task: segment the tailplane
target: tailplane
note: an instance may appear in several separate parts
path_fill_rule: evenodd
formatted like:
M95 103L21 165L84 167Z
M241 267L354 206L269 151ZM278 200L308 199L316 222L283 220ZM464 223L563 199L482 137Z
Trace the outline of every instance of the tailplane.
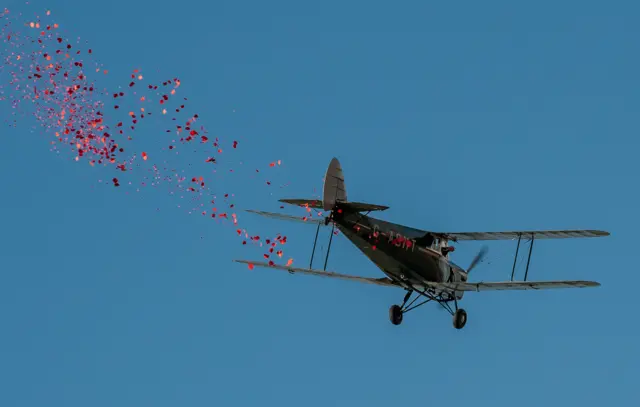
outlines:
M280 201L288 204L330 211L337 205L346 210L356 212L383 211L389 208L386 206L355 202L348 202L343 171L340 163L337 158L333 158L330 163L326 172L324 180L322 200L314 199L281 199Z

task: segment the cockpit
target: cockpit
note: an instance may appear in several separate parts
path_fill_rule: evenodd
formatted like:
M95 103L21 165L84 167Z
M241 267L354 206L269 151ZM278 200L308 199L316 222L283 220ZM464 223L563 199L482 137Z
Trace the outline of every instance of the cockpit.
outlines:
M415 240L417 244L441 253L444 257L448 258L449 253L453 252L456 249L453 247L448 245L448 240L437 237L427 232L425 235Z
M448 258L449 253L453 252L455 249L453 246L449 246L448 241L448 240L436 238L435 240L434 238L434 243L432 249L433 249L441 253L444 257Z

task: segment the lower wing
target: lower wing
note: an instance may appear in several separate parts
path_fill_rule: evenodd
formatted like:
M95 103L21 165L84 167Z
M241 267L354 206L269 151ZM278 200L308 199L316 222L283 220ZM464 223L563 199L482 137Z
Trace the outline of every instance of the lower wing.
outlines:
M430 287L442 290L442 289L454 291L488 291L511 290L532 290L566 288L577 288L596 287L601 285L599 283L590 281L506 281L504 282L484 282L472 283L468 282L446 283L426 283Z
M597 282L585 281L517 281L495 282L483 282L473 283L465 282L445 283L423 282L424 286L441 291L478 291L523 290L558 289L559 288L575 288L596 287L601 285ZM325 277L329 277L378 285L403 288L403 286L386 277L380 278L372 278L341 274L319 270L276 265L270 265L266 262L242 260L234 260L235 262L247 264L250 268L255 267L269 268L287 271L293 274L298 273Z
M267 263L258 261L238 260L234 260L235 262L247 264L251 269L253 266L258 267L269 268L288 271L293 274L297 273L313 275L325 277L331 277L341 279L385 286L402 287L386 277L380 278L371 278L340 274L338 273L319 270L276 265L270 265Z

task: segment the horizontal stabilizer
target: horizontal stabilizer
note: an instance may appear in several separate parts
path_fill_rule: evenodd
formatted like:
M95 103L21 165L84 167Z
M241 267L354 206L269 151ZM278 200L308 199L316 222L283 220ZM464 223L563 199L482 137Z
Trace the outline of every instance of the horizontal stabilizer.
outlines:
M390 208L387 206L356 202L339 202L340 207L356 212L383 211ZM318 209L323 209L323 203L321 200L313 199L282 199L278 201L285 203L293 205Z
M488 291L511 290L537 290L546 289L569 288L576 288L597 287L601 285L597 282L585 281L506 281L504 282L482 282L474 283L466 282L444 283L426 283L430 287L441 290L462 291Z
M390 208L387 206L365 203L353 202L349 202L341 205L344 207L355 212L383 211Z
M262 216L275 219L290 221L318 225L316 224L324 225L324 219L320 219L307 217L294 216L275 213L261 211L251 210L246 211L252 213Z
M300 206L318 209L323 209L323 204L322 200L318 199L280 199L279 202L281 202L296 206Z
M333 272L311 269L277 265L270 265L264 262L258 261L238 260L234 260L235 262L247 264L251 266L283 270L293 273L298 273L325 277L329 277L366 283L384 286L397 287L401 287L391 280L387 278L371 278L348 275L340 274Z

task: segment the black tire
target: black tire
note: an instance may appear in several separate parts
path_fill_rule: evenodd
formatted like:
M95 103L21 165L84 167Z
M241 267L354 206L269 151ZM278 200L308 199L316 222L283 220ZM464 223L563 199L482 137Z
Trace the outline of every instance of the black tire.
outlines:
M392 305L389 310L389 317L392 324L396 325L400 325L403 319L403 314L402 309L400 306L396 305Z
M454 328L458 329L462 329L466 324L467 320L467 314L465 310L463 309L459 309L454 313L453 318L453 324Z

